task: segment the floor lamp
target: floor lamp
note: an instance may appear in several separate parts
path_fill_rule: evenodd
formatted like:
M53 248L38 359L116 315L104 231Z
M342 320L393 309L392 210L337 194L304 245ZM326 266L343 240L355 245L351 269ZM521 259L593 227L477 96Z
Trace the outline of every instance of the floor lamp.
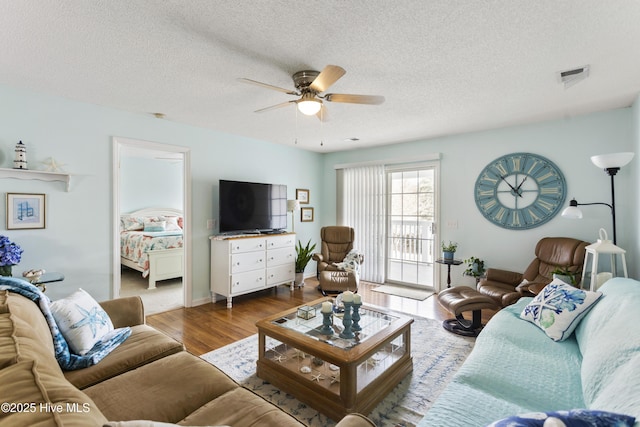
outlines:
M291 212L292 218L292 232L296 231L295 230L294 228L295 220L294 212L299 211L300 209L300 204L298 200L287 200L287 211Z
M621 153L616 153L592 156L591 161L598 167L602 168L611 178L611 204L602 202L588 203L578 203L575 198L570 201L570 206L565 209L562 213L563 218L578 219L582 218L582 212L577 206L598 205L603 205L608 206L611 210L613 225L613 243L617 245L615 205L615 198L614 177L621 168L629 163L635 155L631 152L625 152Z

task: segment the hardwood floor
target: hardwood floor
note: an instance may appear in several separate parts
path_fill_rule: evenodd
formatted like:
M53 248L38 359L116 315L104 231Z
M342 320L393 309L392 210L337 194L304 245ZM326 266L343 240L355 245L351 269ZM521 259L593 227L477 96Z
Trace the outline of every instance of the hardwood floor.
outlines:
M226 300L190 308L182 308L147 316L147 324L184 343L188 351L198 356L254 334L257 333L256 322L265 317L323 297L316 288L318 283L315 279L305 279L305 286L291 291L287 285L234 298L232 309L226 309ZM442 321L453 316L442 308L435 295L421 301L379 293L371 290L375 285L361 282L359 291L365 304L381 307L415 316L425 317ZM483 323L489 320L494 313L489 310L483 310L482 315Z

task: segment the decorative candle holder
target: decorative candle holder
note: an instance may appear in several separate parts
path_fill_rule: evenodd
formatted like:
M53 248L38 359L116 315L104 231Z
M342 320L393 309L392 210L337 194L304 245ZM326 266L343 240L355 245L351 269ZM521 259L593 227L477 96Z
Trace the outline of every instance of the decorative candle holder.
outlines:
M344 329L339 335L341 338L350 339L354 338L354 335L352 331L352 326L353 322L351 312L353 306L352 302L347 302L343 301L344 307L344 312L343 321Z
M323 321L322 326L320 330L320 333L324 335L332 335L334 334L334 330L332 326L332 315L334 315L330 312L322 312L323 317Z
M351 329L354 331L361 331L362 329L359 324L360 317L359 310L362 304L363 303L353 303L353 312L352 316L353 322Z

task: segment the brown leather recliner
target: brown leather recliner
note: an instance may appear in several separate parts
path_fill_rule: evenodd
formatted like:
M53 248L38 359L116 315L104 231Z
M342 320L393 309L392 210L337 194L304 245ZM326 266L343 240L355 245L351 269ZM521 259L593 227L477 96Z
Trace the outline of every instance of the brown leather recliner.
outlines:
M352 250L355 237L355 233L353 228L345 226L329 226L321 228L320 232L321 242L320 253L313 254L313 258L317 263L317 274L320 284L320 291L331 291L340 292L346 290L357 291L359 281L359 277L350 272L341 270L333 264L343 262L347 254ZM360 259L360 264L365 259L361 254Z
M338 263L343 261L348 252L352 250L355 237L355 233L353 228L344 226L329 226L322 227L320 232L321 242L320 253L313 254L313 258L317 263L317 277L323 271L340 271L332 263Z
M540 240L537 244L535 250L536 257L527 268L525 272L521 273L491 268L487 270L485 278L479 281L477 288L480 293L490 297L500 305L505 307L514 303L523 296L530 296L539 293L542 288L552 281L552 271L557 268L566 268L570 271L576 273L581 271L585 255L585 247L591 243L571 238L561 237L548 237ZM578 284L581 277L578 276Z

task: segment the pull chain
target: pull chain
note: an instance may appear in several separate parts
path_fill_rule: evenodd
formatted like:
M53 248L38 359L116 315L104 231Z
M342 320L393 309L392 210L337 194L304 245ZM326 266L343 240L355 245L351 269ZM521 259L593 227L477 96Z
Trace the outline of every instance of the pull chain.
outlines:
M324 141L323 143L324 135L324 107L321 107L320 112L321 131L321 138L320 145L321 147L324 146Z
M298 109L296 105L295 112L295 138L294 142L297 146L298 142Z

